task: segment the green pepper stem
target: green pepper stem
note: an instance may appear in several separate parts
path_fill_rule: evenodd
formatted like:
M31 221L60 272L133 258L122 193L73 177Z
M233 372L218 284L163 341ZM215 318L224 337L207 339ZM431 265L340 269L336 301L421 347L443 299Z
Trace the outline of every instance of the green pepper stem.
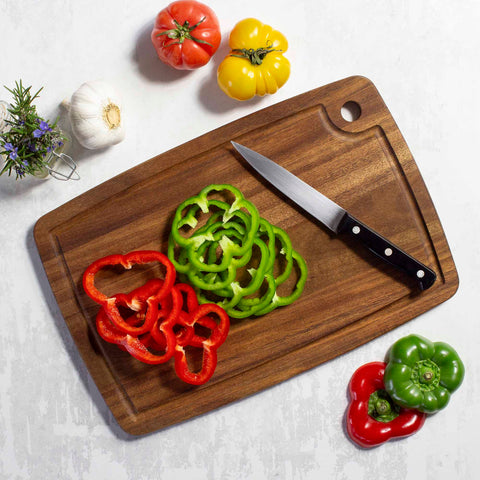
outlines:
M438 384L440 379L440 367L429 359L417 361L412 370L411 378L415 385L419 387L422 391L430 391L435 388Z
M427 371L423 374L423 378L427 381L433 380L432 379L434 375L432 371Z
M380 399L376 402L375 406L375 410L379 415L383 415L387 414L391 411L391 407L389 402L385 399Z
M392 400L385 390L379 389L372 393L369 398L368 405L368 415L377 421L387 423L395 419L400 414L400 408Z

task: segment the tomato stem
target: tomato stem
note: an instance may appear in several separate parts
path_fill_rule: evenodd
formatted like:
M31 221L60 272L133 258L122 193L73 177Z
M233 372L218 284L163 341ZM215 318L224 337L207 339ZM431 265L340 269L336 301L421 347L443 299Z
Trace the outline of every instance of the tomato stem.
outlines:
M245 58L249 60L252 65L261 65L263 61L267 54L276 51L280 52L281 50L275 49L267 44L267 46L256 49L250 48L252 49L233 49L232 52L238 53L236 54L231 53L230 56L241 58Z
M206 20L205 15L201 20L191 27L187 19L182 26L177 20L173 20L177 28L170 29L156 35L158 37L164 35L171 39L178 39L178 41L167 44L164 46L170 46L178 44L183 44L186 38L187 39L194 41L198 43L206 44L212 47L214 46L210 43L195 37L190 33L195 29L203 22Z

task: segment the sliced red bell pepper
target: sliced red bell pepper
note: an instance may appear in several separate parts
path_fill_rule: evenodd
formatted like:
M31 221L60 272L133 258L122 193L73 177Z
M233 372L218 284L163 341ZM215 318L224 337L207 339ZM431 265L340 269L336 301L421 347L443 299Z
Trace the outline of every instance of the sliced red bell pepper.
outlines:
M181 293L175 285L170 291L168 296L164 298L163 303L158 310L157 318L150 330L152 337L158 345L164 345L165 341L165 334L162 327L165 323L173 326L177 323L183 302Z
M175 360L175 370L179 378L188 383L194 385L201 385L207 382L212 376L215 370L217 362L217 348L223 344L228 334L230 324L228 315L222 308L215 304L202 304L189 316L187 327L194 329L196 323L211 330L210 335L204 338L196 333L189 342L185 339L177 339L177 343L174 356ZM188 365L185 349L188 346L199 347L203 348L202 369L198 372L192 372ZM218 323L213 320L209 314L216 314L219 319Z
M426 417L424 413L414 410L405 409L396 405L386 393L383 379L386 365L384 362L372 362L359 367L353 375L349 384L349 391L351 402L348 408L346 421L348 434L353 441L364 448L374 447L394 438L405 437L413 434L423 426Z
M133 313L124 321L129 325L134 327L145 323L145 314L147 307L146 300L152 295L157 292L159 288L163 285L163 280L159 279L152 279L142 286L137 288L128 294L120 293L113 296L119 305L130 309ZM103 308L102 308L97 316L97 329L99 333L107 342L114 343L119 343L125 333L116 327L109 319L107 314Z
M124 255L116 254L100 258L88 266L83 276L83 286L85 291L90 298L101 305L108 317L119 330L130 335L139 335L150 330L157 319L159 302L168 294L174 285L176 273L174 268L168 257L160 252L147 250L143 251L134 251ZM148 307L145 314L145 322L140 328L130 324L123 319L118 308L118 302L115 296L109 297L95 287L95 276L102 269L109 266L120 265L129 270L134 264L147 264L145 263L158 262L165 266L166 270L165 277L159 288L152 283L144 285L145 290L139 291L132 297L128 294L120 300L133 310L140 310L142 302L146 302Z
M159 364L167 362L174 354L176 343L176 339L173 330L173 322L162 322L161 327L161 331L163 335L163 345L155 344L155 349L164 350L163 354L152 353L147 349L153 345L147 337L144 341L138 337L120 331L116 326L109 318L104 308L100 308L96 318L96 325L98 333L105 341L116 344L129 353L135 358L144 363L151 364Z
M164 321L162 325L162 331L165 336L165 350L163 354L159 355L149 351L146 345L141 341L139 337L136 337L126 334L122 344L128 352L128 353L141 362L153 365L161 364L167 362L174 355L176 342L174 333L171 325L167 325Z
M109 316L104 305L99 311L96 318L96 325L99 335L107 342L117 344L122 350L126 350L133 356L144 363L159 364L168 361L173 355L176 342L173 330L174 319L171 318L161 324L162 345L158 345L151 336L150 331L158 317L158 306L151 300L164 285L164 281L160 279L152 279L142 286L127 294L120 293L112 297L118 310L118 305L130 308L135 313L123 321L132 333L126 333L124 328L119 328ZM152 348L159 351L165 351L162 355L154 354L147 349ZM147 312L157 312L156 316L149 319ZM140 327L136 326L139 322L143 324ZM141 338L138 336L145 333Z
M117 254L106 256L96 260L88 266L83 276L83 287L88 296L97 303L104 305L109 298L108 296L101 292L95 287L94 282L96 274L103 268L111 266L120 265L127 269L131 269L134 264L143 264L155 262L159 262L166 267L166 271L163 288L157 295L157 299L163 298L168 292L174 284L176 273L173 265L168 258L160 252L151 250L139 250L133 251L124 255Z
M110 255L93 262L84 273L83 283L86 294L101 306L96 318L97 331L105 341L116 344L135 358L145 363L153 365L163 363L175 356L175 368L178 376L187 383L201 385L211 378L215 370L217 359L216 349L225 341L229 328L229 318L224 309L215 304L206 304L199 306L196 292L190 285L181 283L174 285L176 273L172 264L165 255L155 251L136 251L123 255ZM120 293L109 297L95 287L95 276L103 268L114 265L120 265L127 269L135 264L155 262L156 260L166 266L165 279L153 279L129 293ZM189 370L184 348L188 346L203 348L203 362L201 371L196 373ZM210 332L203 334L195 329L197 324ZM129 309L132 313L124 318L121 313L121 309ZM218 321L214 320L212 315L217 315Z
M157 352L164 351L166 347L166 342L164 341L162 345L158 344L153 338L153 337L150 332L147 333L139 337L140 340L145 347L150 350L157 351ZM126 349L122 346L120 347L126 351Z
M196 293L194 289L191 285L184 283L178 283L174 286L182 293L186 295L183 304L183 310L189 313L193 312L198 306L198 301Z

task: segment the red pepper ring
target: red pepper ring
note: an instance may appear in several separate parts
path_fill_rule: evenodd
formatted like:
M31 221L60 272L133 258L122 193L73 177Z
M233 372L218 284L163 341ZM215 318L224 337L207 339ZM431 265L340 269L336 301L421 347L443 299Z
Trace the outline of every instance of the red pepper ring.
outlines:
M121 346L123 341L126 334L117 329L109 319L104 309L102 307L98 312L96 318L96 327L97 331L103 340L109 343L113 343Z
M161 301L159 311L165 316L169 314L164 312L172 312L172 309L178 316L179 312L183 312L187 315L197 309L198 305L198 301L195 290L190 285L182 283L177 283L172 288L169 295L168 295ZM186 293L185 297L181 294Z
M174 286L181 292L186 294L186 311L192 313L198 306L198 299L196 293L194 289L191 285L184 283L178 283ZM185 307L185 302L183 306Z
M150 333L157 344L162 345L165 340L161 326L166 323L173 326L176 324L183 302L181 293L174 285L162 303L168 303L169 307L163 309L161 304L159 310L157 305L157 316L150 328Z
M219 322L213 330L211 334L203 343L205 345L217 348L225 342L229 331L230 325L229 317L223 308L216 304L212 303L206 303L208 304L203 304L198 307L193 316L194 322L202 323L201 319L204 317L212 318L207 314L213 313L217 315L219 319Z
M391 415L393 419L389 420L385 413L391 406L389 397L383 398L385 390L383 379L386 365L384 362L371 362L358 368L353 375L349 384L349 391L351 402L348 408L346 420L348 434L353 441L364 448L370 448L381 444L393 438L405 437L413 434L422 427L427 416L421 412L393 406L398 411ZM379 414L379 419L383 414L383 420L375 420L375 414Z
M189 316L186 312L180 311L177 323L174 326L174 330L177 341L177 343L184 346L188 345L201 348L207 339L206 337L196 334L193 327L188 325L190 324ZM217 324L211 317L204 317L197 321L196 324L213 331ZM150 332L149 334L157 348L164 349L164 342L158 343L162 341L157 334L157 340L154 340ZM175 333L175 327L179 327L177 331ZM145 344L142 338L142 342Z
M201 385L205 383L213 376L217 362L217 355L216 350L225 340L228 334L229 328L229 318L224 309L215 304L202 304L193 312L188 319L187 327L190 327L194 332L194 327L196 323L211 329L211 335L207 338L203 338L195 334L189 342L184 341L178 337L174 355L175 361L175 370L179 378L188 383L194 385ZM184 347L188 346L203 347L202 369L197 373L193 372L189 368ZM218 324L207 314L214 313L220 318Z
M148 305L147 301L151 297L161 288L164 282L160 279L152 279L142 286L137 288L128 294L119 293L110 298L115 298L115 304L128 308L134 312L131 316L125 319L125 322L132 327L138 327L144 324ZM132 331L127 333L139 335L142 333L140 328L137 332Z
M119 348L129 353L135 358L143 363L154 364L166 363L173 355L176 341L174 332L171 325L163 325L162 331L156 336L157 340L154 339L152 333L148 332L140 337L133 336L120 331L109 319L104 309L100 308L96 318L96 327L98 332L102 339L110 343L117 344ZM158 355L151 352L147 349L158 351L165 351L164 355Z
M158 355L150 352L145 344L141 341L139 337L134 337L130 335L126 334L122 345L124 346L128 353L141 362L153 365L161 364L167 362L174 355L176 342L174 333L170 326L163 322L161 329L165 337L165 353L162 355Z
M166 267L166 272L163 287L157 292L156 299L161 300L171 289L175 281L176 273L172 263L165 255L160 252L151 250L138 251L133 251L124 255L118 254L110 255L99 259L90 264L85 271L83 277L83 287L88 296L94 301L100 305L104 305L110 297L108 297L97 289L94 284L96 274L102 269L108 266L120 265L127 269L131 269L134 264L142 264L154 262L158 262L162 264Z
M106 342L117 344L135 358L141 362L154 365L167 362L173 356L176 344L176 340L172 323L163 322L160 327L163 337L162 343L153 345L149 339L149 334L145 335L146 338L140 339L140 337L130 335L120 331L110 320L107 315L104 308L100 308L96 318L96 325L98 333ZM164 354L158 355L149 351L148 347L154 347L155 349L164 350Z
M145 312L147 308L146 300L162 286L164 280L156 279L152 279L142 286L134 290L128 294L116 294L114 298L121 305L129 308L135 312L124 321L128 325L134 328L140 324L145 325ZM123 349L120 344L125 333L113 324L109 318L104 308L101 308L97 315L96 323L99 334L105 340L110 343L117 343Z
M164 340L161 345L156 342L153 338L150 332L149 332L139 337L140 341L144 344L146 348L151 350L158 351L164 351L166 347L166 343ZM123 346L122 348L126 351Z
M124 255L112 255L98 259L89 266L84 273L83 278L83 282L84 290L91 299L102 305L109 318L115 325L120 330L131 335L139 335L150 330L156 321L158 313L158 304L171 290L175 281L176 272L170 260L162 253L155 251L134 251ZM123 319L119 311L116 296L108 297L97 289L94 284L95 276L103 267L114 265L122 265L125 269L129 269L135 264L141 264L154 262L157 261L161 263L166 267L165 278L159 288L147 288L147 286L152 287L150 282L129 294L124 297L119 295L121 303L125 301L127 305L134 309L140 308L140 302L134 296L143 294L141 301L146 301L148 307L146 311L144 324L139 327L131 325ZM147 293L151 294L147 298Z
M197 342L210 347L218 348L226 340L229 330L230 324L228 315L223 308L216 304L209 303L199 305L195 311L191 314L186 326L194 329L196 323L207 328L208 328L212 331L209 337L205 338L196 335ZM214 321L208 314L215 313L219 318L219 322ZM188 343L179 342L179 346L186 346Z
M184 345L188 344L188 345L196 347L203 347L204 343L209 338L196 334L193 327L191 328L192 334L190 341L183 342ZM213 332L217 325L214 319L208 316L205 316L198 320L194 323L203 327ZM177 343L182 344L183 339L179 339Z
M190 312L195 311L198 307L198 300L194 289L190 285L183 283L178 283L173 286L169 295L163 299L160 305L159 314L157 324L152 327L151 334L153 339L159 346L164 344L163 336L159 331L158 326L163 319L168 319L174 316L177 320L174 326L178 328L176 334L177 342L188 344L194 334L193 327L189 326L190 320ZM186 294L185 298L182 293Z
M174 326L174 331L175 331L175 327L179 327L176 333L175 332L176 337L177 343L182 343L189 344L194 335L194 329L188 326L189 322L189 314L183 311L180 311L179 316L177 322Z
M205 383L213 376L217 362L217 357L216 348L204 346L203 352L202 367L199 373L191 372L188 365L184 348L177 344L175 348L175 352L174 356L175 362L175 370L178 377L185 382L194 385L201 385Z
M145 314L147 307L146 300L162 286L164 280L158 279L153 279L148 281L145 285L136 289L128 294L116 294L115 297L120 305L126 306L136 312L125 320L130 326L137 326L142 325L145 321ZM162 348L151 337L150 331L141 335L140 339L143 344L149 348L159 351L164 350L165 346L165 341ZM118 347L123 350L126 351L125 347L119 343ZM109 321L108 323L113 327L115 326ZM123 333L117 327L118 333ZM132 299L128 297L135 297Z
M128 298L132 295L119 294L115 297L111 297L102 308L110 320L120 332L134 336L138 336L151 330L155 323L158 317L158 304L154 296L149 297L144 304L145 313L143 313L144 321L142 325L136 326L130 319L124 320L120 313L118 305L128 306ZM138 306L141 306L140 302Z

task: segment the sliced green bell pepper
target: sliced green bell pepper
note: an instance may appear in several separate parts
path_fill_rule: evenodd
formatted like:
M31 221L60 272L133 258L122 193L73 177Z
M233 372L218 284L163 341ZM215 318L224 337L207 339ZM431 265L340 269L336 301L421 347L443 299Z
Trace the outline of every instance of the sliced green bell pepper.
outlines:
M461 385L465 372L464 365L456 351L448 344L441 342L433 342L419 335L410 335L400 339L391 347L388 364L384 374L385 389L395 402L404 408L413 408L426 413L433 413L442 409L447 405L453 392Z
M260 217L255 206L243 197L239 190L228 184L215 184L204 188L199 194L189 198L179 205L174 216L168 247L168 256L174 265L182 280L193 286L201 303L216 303L226 310L230 317L239 318L264 314L280 306L288 305L299 297L305 284L307 272L304 260L292 247L291 241L286 232ZM298 280L287 295L281 296L278 287L293 275L294 265ZM215 198L220 193L221 199Z
M307 277L307 267L305 261L298 252L292 249L292 258L298 268L299 275L294 289L289 295L281 296L275 293L270 303L264 308L258 310L254 315L263 315L278 307L289 305L299 298L303 291ZM278 283L276 281L276 287L278 287Z
M258 211L252 203L245 199L239 190L228 184L213 184L206 187L197 195L189 198L180 204L176 211L172 224L170 245L169 252L172 252L175 244L185 248L190 262L195 268L210 272L218 272L227 268L233 257L245 255L251 249L259 224L259 216ZM221 262L213 264L209 264L199 257L197 253L199 246L208 241L214 241L213 234L210 230L200 234L196 231L188 236L182 235L181 228L187 225L194 230L197 225L196 213L200 210L205 214L212 214L211 207L217 206L227 205L223 215L223 223L227 223L231 218L240 215L243 208L249 214L244 216L249 224L245 231L245 235L240 244L229 241L227 236L220 244L223 251ZM208 197L213 192L222 192L227 191L234 196L234 201L230 204Z

